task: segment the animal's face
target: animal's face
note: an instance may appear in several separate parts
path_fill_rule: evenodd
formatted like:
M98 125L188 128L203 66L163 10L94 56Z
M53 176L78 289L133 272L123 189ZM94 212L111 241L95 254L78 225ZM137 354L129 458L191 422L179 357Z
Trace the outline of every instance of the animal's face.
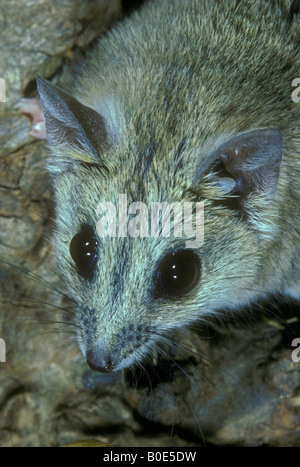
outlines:
M209 314L228 306L232 308L246 302L253 295L260 257L258 237L234 211L204 198L202 192L211 185L204 182L197 187L192 180L189 188L183 169L169 176L175 181L172 186L162 179L160 183L153 183L157 176L154 166L143 180L134 166L129 170L124 167L110 173L94 168L75 164L72 170L57 176L54 185L57 225L54 243L58 265L71 295L77 303L75 317L78 344L91 367L102 371L119 370L142 360L153 353L157 345L174 330L198 320L206 320ZM200 247L186 248L186 236L175 238L171 227L170 237L163 237L161 230L159 237L151 236L151 203L166 202L162 211L165 225L169 225L169 205L174 202L182 213L182 226L184 227L184 202L194 206L204 199L204 243ZM143 226L137 225L138 236L145 227L147 236L134 238L129 232L133 222L142 211L125 217L127 236L121 238L119 216L125 193L127 212L133 202L142 201L148 210L147 220ZM101 218L102 224L117 221L116 236L100 237L96 231ZM99 202L109 203L116 208L110 215L101 216L98 209Z
M180 139L174 133L169 140L155 140L147 135L147 128L143 128L143 134L137 134L132 127L116 141L111 138L104 117L43 80L39 80L39 90L45 115L48 139L54 154L51 163L56 210L57 227L54 242L58 264L70 293L77 303L76 318L78 343L90 366L101 371L119 370L140 361L153 352L155 345L171 331L200 319L225 307L233 308L257 296L258 274L262 242L271 235L265 215L265 209L275 196L281 158L281 132L276 129L260 129L232 135L222 135L212 147L202 147L188 138ZM171 230L170 237L152 233L152 203L165 203L162 218L169 222L169 205L176 202L184 215L184 203L204 202L204 243L200 247L186 248L187 237L177 238ZM137 236L120 234L120 194L126 196L126 210L132 203L142 202L148 211L142 227L135 224L137 211L121 218ZM104 238L99 234L99 223L106 211L99 210L99 202L114 208L105 219L115 233Z

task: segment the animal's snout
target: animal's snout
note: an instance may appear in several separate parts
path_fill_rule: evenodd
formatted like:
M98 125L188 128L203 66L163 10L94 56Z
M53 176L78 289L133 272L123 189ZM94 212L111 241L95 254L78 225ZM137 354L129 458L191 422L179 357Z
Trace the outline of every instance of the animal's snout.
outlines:
M108 355L106 356L101 355L97 352L89 351L87 354L87 363L91 369L104 373L108 373L112 372L115 368L115 364L111 356Z
M104 338L100 339L94 338L89 341L85 354L87 363L91 369L104 373L108 373L121 370L130 366L141 360L147 353L149 349L151 340L151 329L148 325L136 324L131 323L126 326L120 327L119 332L109 337L107 330L103 330ZM151 342L154 342L153 337Z

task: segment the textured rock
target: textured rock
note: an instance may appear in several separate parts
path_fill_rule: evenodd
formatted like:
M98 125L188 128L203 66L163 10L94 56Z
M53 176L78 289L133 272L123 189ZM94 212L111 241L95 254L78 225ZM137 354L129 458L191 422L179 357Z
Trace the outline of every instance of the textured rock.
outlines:
M119 15L120 11L120 0L91 0L87 2L76 0L58 0L54 1L42 0L21 2L21 0L2 0L0 8L0 21L1 63L0 76L5 79L7 90L7 101L6 106L10 108L15 104L24 90L28 92L36 73L46 77L52 76L71 54L75 46L84 47L108 28Z

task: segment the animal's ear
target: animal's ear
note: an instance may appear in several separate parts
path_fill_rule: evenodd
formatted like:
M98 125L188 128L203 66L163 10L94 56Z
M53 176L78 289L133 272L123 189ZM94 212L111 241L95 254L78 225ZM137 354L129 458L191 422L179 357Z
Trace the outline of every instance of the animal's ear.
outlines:
M84 105L61 89L44 79L37 77L37 86L45 119L47 139L50 147L55 156L50 162L49 170L53 172L60 172L66 169L70 162L76 160L84 163L104 166L101 155L108 146L108 141L105 126L104 118L94 110Z
M217 148L213 149L204 162L197 170L195 178L196 183L200 181L203 176L219 188L223 197L234 197L237 201L237 206L244 207L248 199L252 198L263 199L265 204L273 200L277 190L282 154L282 137L280 129L258 129L241 133L230 138L221 143Z

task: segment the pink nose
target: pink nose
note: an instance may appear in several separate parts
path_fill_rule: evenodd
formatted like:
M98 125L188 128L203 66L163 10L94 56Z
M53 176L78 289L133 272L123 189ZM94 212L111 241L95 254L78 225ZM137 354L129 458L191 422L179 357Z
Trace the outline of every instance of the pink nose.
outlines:
M99 354L92 351L87 352L87 363L91 369L101 372L106 373L112 372L114 370L115 366L112 361L111 357L106 358Z

